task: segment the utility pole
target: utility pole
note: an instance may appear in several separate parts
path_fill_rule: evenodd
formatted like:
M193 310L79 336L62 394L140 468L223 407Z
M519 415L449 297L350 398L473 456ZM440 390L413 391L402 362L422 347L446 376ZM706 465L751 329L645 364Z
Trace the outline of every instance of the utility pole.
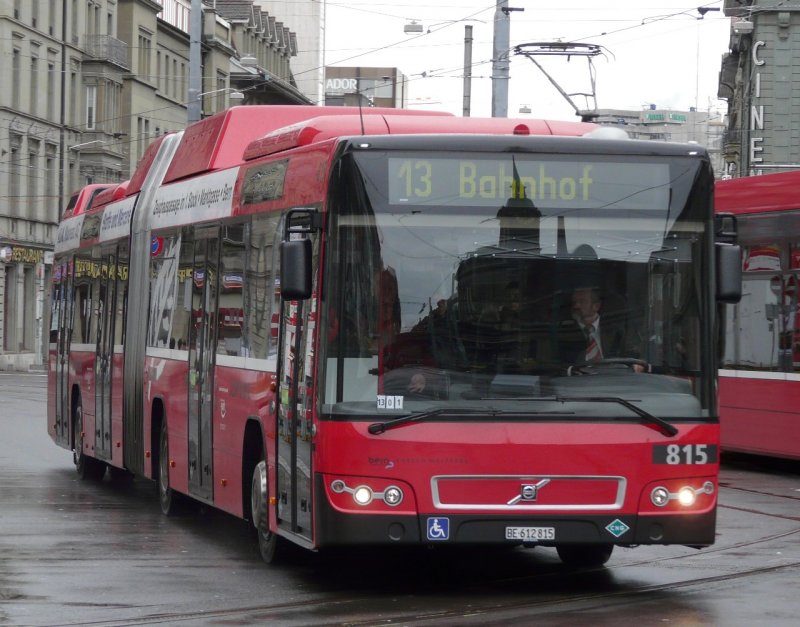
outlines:
M463 117L470 117L471 107L471 82L472 50L473 37L471 25L465 25L464 52L464 75L463 98Z
M58 208L55 221L57 224L61 218L61 213L66 205L64 204L65 194L65 170L67 166L66 143L65 133L66 131L66 99L67 51L66 47L67 29L67 0L63 0L62 7L61 44L61 65L60 98L59 137L59 155L60 163L58 179L58 200L54 203ZM16 90L20 86L14 86ZM71 180L67 184L72 184Z
M202 0L191 0L189 33L190 37L189 60L189 81L187 111L188 123L199 121L201 117L201 103L200 99L201 87L201 47L203 14L202 9Z
M524 8L508 8L508 0L497 0L494 22L492 88L492 117L508 117L508 93L510 46L510 11L524 11Z

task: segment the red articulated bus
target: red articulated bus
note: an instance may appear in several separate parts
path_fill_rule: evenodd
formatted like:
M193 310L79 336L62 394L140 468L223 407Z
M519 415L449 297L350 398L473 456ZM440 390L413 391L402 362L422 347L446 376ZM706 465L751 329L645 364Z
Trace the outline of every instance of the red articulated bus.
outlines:
M85 212L95 203L98 196L103 193L118 186L113 184L90 184L73 193L62 216L63 219Z
M602 565L615 545L664 544L708 545L714 542L718 477L716 303L736 298L729 276L740 269L736 246L715 244L712 205L713 178L707 154L696 146L592 138L593 124L468 118L372 109L257 106L231 109L154 142L124 189L110 191L88 211L66 218L59 227L52 292L49 431L56 443L73 451L79 475L99 479L108 469L153 479L165 514L187 497L252 521L264 559L271 562L279 542L291 541L312 550L339 545L540 545L554 547L568 564ZM601 320L590 363L583 333L575 320L574 292L588 288Z
M800 391L800 315L797 286L800 267L800 171L785 172L717 181L715 211L735 215L740 243L744 251L742 301L727 314L725 350L720 372L720 412L722 445L724 450L800 460L800 409L794 404Z

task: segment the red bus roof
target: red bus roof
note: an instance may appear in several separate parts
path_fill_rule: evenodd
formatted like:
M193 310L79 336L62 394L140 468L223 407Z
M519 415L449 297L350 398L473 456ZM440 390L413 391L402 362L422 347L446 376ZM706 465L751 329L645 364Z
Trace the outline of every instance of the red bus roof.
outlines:
M129 196L139 192L156 157L161 143L167 135L163 135L158 137L148 146L139 162L135 171L128 183L126 192Z
M83 213L91 207L96 196L104 190L114 186L114 184L89 184L77 191L73 193L63 214L62 219Z
M108 187L99 192L95 197L91 207L100 207L117 200L124 198L130 181L123 181L122 183Z
M784 172L717 181L715 185L715 211L737 214L759 213L800 208L800 170Z
M594 124L577 122L551 122L540 120L497 118L465 118L424 115L408 116L395 114L400 110L392 109L392 113L375 114L375 109L367 109L360 115L324 115L310 119L279 129L251 142L245 151L244 158L251 159L281 151L289 148L323 141L338 136L368 135L447 134L536 135L580 136L598 127Z
M258 105L233 107L187 127L164 179L164 184L196 174L234 166L242 162L245 149L251 141L270 132L296 123L323 115L338 117L343 116L359 116L359 107L280 105ZM389 108L363 108L364 115L387 114L412 117L419 116L449 117L453 115L445 112L426 112Z

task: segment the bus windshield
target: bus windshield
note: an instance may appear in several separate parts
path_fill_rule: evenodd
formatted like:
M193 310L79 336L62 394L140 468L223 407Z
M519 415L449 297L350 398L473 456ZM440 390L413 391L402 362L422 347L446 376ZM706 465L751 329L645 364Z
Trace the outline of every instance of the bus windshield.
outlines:
M713 315L708 281L706 228L711 177L702 161L686 157L501 153L417 153L384 151L350 153L338 166L327 227L326 275L321 306L321 417L340 419L362 416L388 420L411 413L470 409L504 421L509 412L556 414L561 418L636 418L619 403L591 402L591 398L619 398L663 420L709 418L714 404L707 379L710 333L702 322Z

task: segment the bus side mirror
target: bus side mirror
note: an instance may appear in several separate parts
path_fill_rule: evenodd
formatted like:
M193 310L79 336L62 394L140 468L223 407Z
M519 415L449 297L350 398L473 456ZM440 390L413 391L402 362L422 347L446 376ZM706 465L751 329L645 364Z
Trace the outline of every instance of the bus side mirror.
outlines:
M303 239L283 241L280 246L280 277L281 299L286 300L305 300L311 296L312 284L312 252L311 239Z
M742 251L740 245L716 242L715 247L717 272L716 301L724 303L739 303L742 293Z

